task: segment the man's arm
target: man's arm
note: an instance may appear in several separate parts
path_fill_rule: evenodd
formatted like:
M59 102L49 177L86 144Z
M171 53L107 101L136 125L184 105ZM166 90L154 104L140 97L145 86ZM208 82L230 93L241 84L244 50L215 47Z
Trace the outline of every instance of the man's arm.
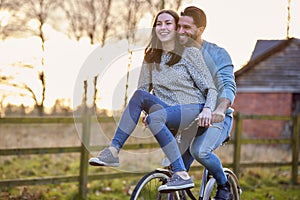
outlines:
M222 122L225 118L226 113L228 108L232 105L235 98L236 92L236 85L234 76L233 67L232 65L227 65L220 69L217 74L218 79L218 83L217 83L220 94L219 95L218 102L216 108L212 113L212 123Z
M234 69L231 58L225 49L214 46L207 46L207 51L204 51L206 62L209 64L211 72L215 81L216 86L218 91L218 100L216 108L212 113L212 123L216 122L220 122L224 119L226 114L228 114L228 109L233 103L235 98L236 92L236 86L234 74Z
M228 99L224 98L220 98L219 100L216 108L215 111L212 112L212 123L215 123L223 121L225 119L225 115L226 111L230 106L231 105L231 101Z

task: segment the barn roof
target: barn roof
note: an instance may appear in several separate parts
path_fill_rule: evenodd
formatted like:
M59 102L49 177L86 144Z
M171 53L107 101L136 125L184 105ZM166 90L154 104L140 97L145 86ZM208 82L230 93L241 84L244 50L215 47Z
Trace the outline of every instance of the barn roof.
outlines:
M239 70L235 72L236 81L237 83L238 91L251 91L256 92L260 91L264 92L269 91L277 91L284 92L282 91L299 92L300 94L300 39L292 38L281 40L258 40L255 47L250 59L248 63L244 67Z
M294 38L288 38L290 39L278 40L258 40L256 44L253 52L248 63L239 70L235 72L235 76L239 76L240 75L244 72L248 70L260 62L266 59L270 56L288 46L291 42L295 42L296 44L300 46L300 39Z

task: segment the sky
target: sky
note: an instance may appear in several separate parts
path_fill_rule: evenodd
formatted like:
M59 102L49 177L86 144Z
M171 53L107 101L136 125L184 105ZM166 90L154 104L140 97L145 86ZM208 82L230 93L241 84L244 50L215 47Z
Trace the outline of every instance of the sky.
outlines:
M84 79L88 79L91 86L92 77L100 72L99 81L99 96L98 105L103 108L119 108L124 101L125 79L128 62L128 58L126 42L122 41L113 45L108 42L108 46L101 49L96 45L91 46L87 40L82 40L77 43L61 33L57 32L47 25L45 28L47 38L45 58L45 70L47 87L45 104L47 108L53 105L55 99L59 98L70 99L70 101L79 103L81 100L82 90L81 85L76 85ZM194 0L193 3L184 3L180 11L186 6L193 5L200 7L206 12L207 18L207 27L203 35L203 39L217 44L227 50L231 56L236 70L237 70L247 63L255 46L256 41L262 39L266 40L279 39L285 39L287 35L287 0ZM21 39L11 39L4 41L0 41L0 66L3 73L8 73L19 70L15 67L6 68L2 66L20 61L32 64L38 64L41 55L38 55L36 49L40 47L40 42L35 38L25 38ZM134 90L138 76L138 67L141 67L143 46L139 46L134 48L130 78L129 89L129 95ZM300 0L291 0L291 10L290 37L300 38ZM27 70L27 72L23 72L16 77L25 81L37 90L40 89L37 79L31 77L36 76L36 70ZM27 99L12 96L10 97L5 97L4 103L11 102L29 104L33 103ZM90 59L99 59L106 58L106 61L99 61L98 65L102 65L97 70L88 68L86 66ZM140 24L141 29L151 27L151 19L144 18ZM112 57L107 56L109 52L114 52ZM99 54L105 55L99 58ZM107 62L108 57L111 59Z

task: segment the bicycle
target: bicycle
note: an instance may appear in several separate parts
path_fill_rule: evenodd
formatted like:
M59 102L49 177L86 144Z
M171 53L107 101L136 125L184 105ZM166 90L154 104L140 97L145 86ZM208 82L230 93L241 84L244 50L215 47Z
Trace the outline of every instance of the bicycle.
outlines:
M177 190L170 193L162 193L158 192L158 187L164 184L166 184L168 179L172 176L172 172L169 167L167 168L159 168L147 174L141 178L134 189L132 194L130 200L156 200L154 199L161 200L186 200L190 199L193 200L197 200L197 199L190 189L181 190ZM208 200L212 199L215 195L216 190L217 186L216 181L206 168L204 168L199 194L198 200ZM237 176L235 175L233 171L227 168L223 168L226 175L228 179L230 185L230 189L233 196L232 200L240 200L241 193L242 193ZM227 139L223 142L225 142L229 139Z

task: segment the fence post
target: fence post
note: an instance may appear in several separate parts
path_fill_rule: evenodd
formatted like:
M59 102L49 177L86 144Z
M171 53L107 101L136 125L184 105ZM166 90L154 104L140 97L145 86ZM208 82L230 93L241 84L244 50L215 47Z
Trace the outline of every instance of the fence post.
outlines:
M239 176L240 169L240 165L241 147L242 129L242 120L240 112L237 112L237 114L235 118L235 127L234 144L234 152L233 169L234 173L238 176Z
M291 180L292 184L297 184L298 170L299 149L299 140L300 122L300 115L296 115L294 116L293 117L293 127L292 143L292 167Z
M79 198L82 199L86 199L87 197L87 192L88 172L88 163L89 153L87 149L87 146L89 146L90 139L91 123L91 117L89 114L85 114L83 117L82 122L82 137L81 150L80 165L80 169L79 188Z

